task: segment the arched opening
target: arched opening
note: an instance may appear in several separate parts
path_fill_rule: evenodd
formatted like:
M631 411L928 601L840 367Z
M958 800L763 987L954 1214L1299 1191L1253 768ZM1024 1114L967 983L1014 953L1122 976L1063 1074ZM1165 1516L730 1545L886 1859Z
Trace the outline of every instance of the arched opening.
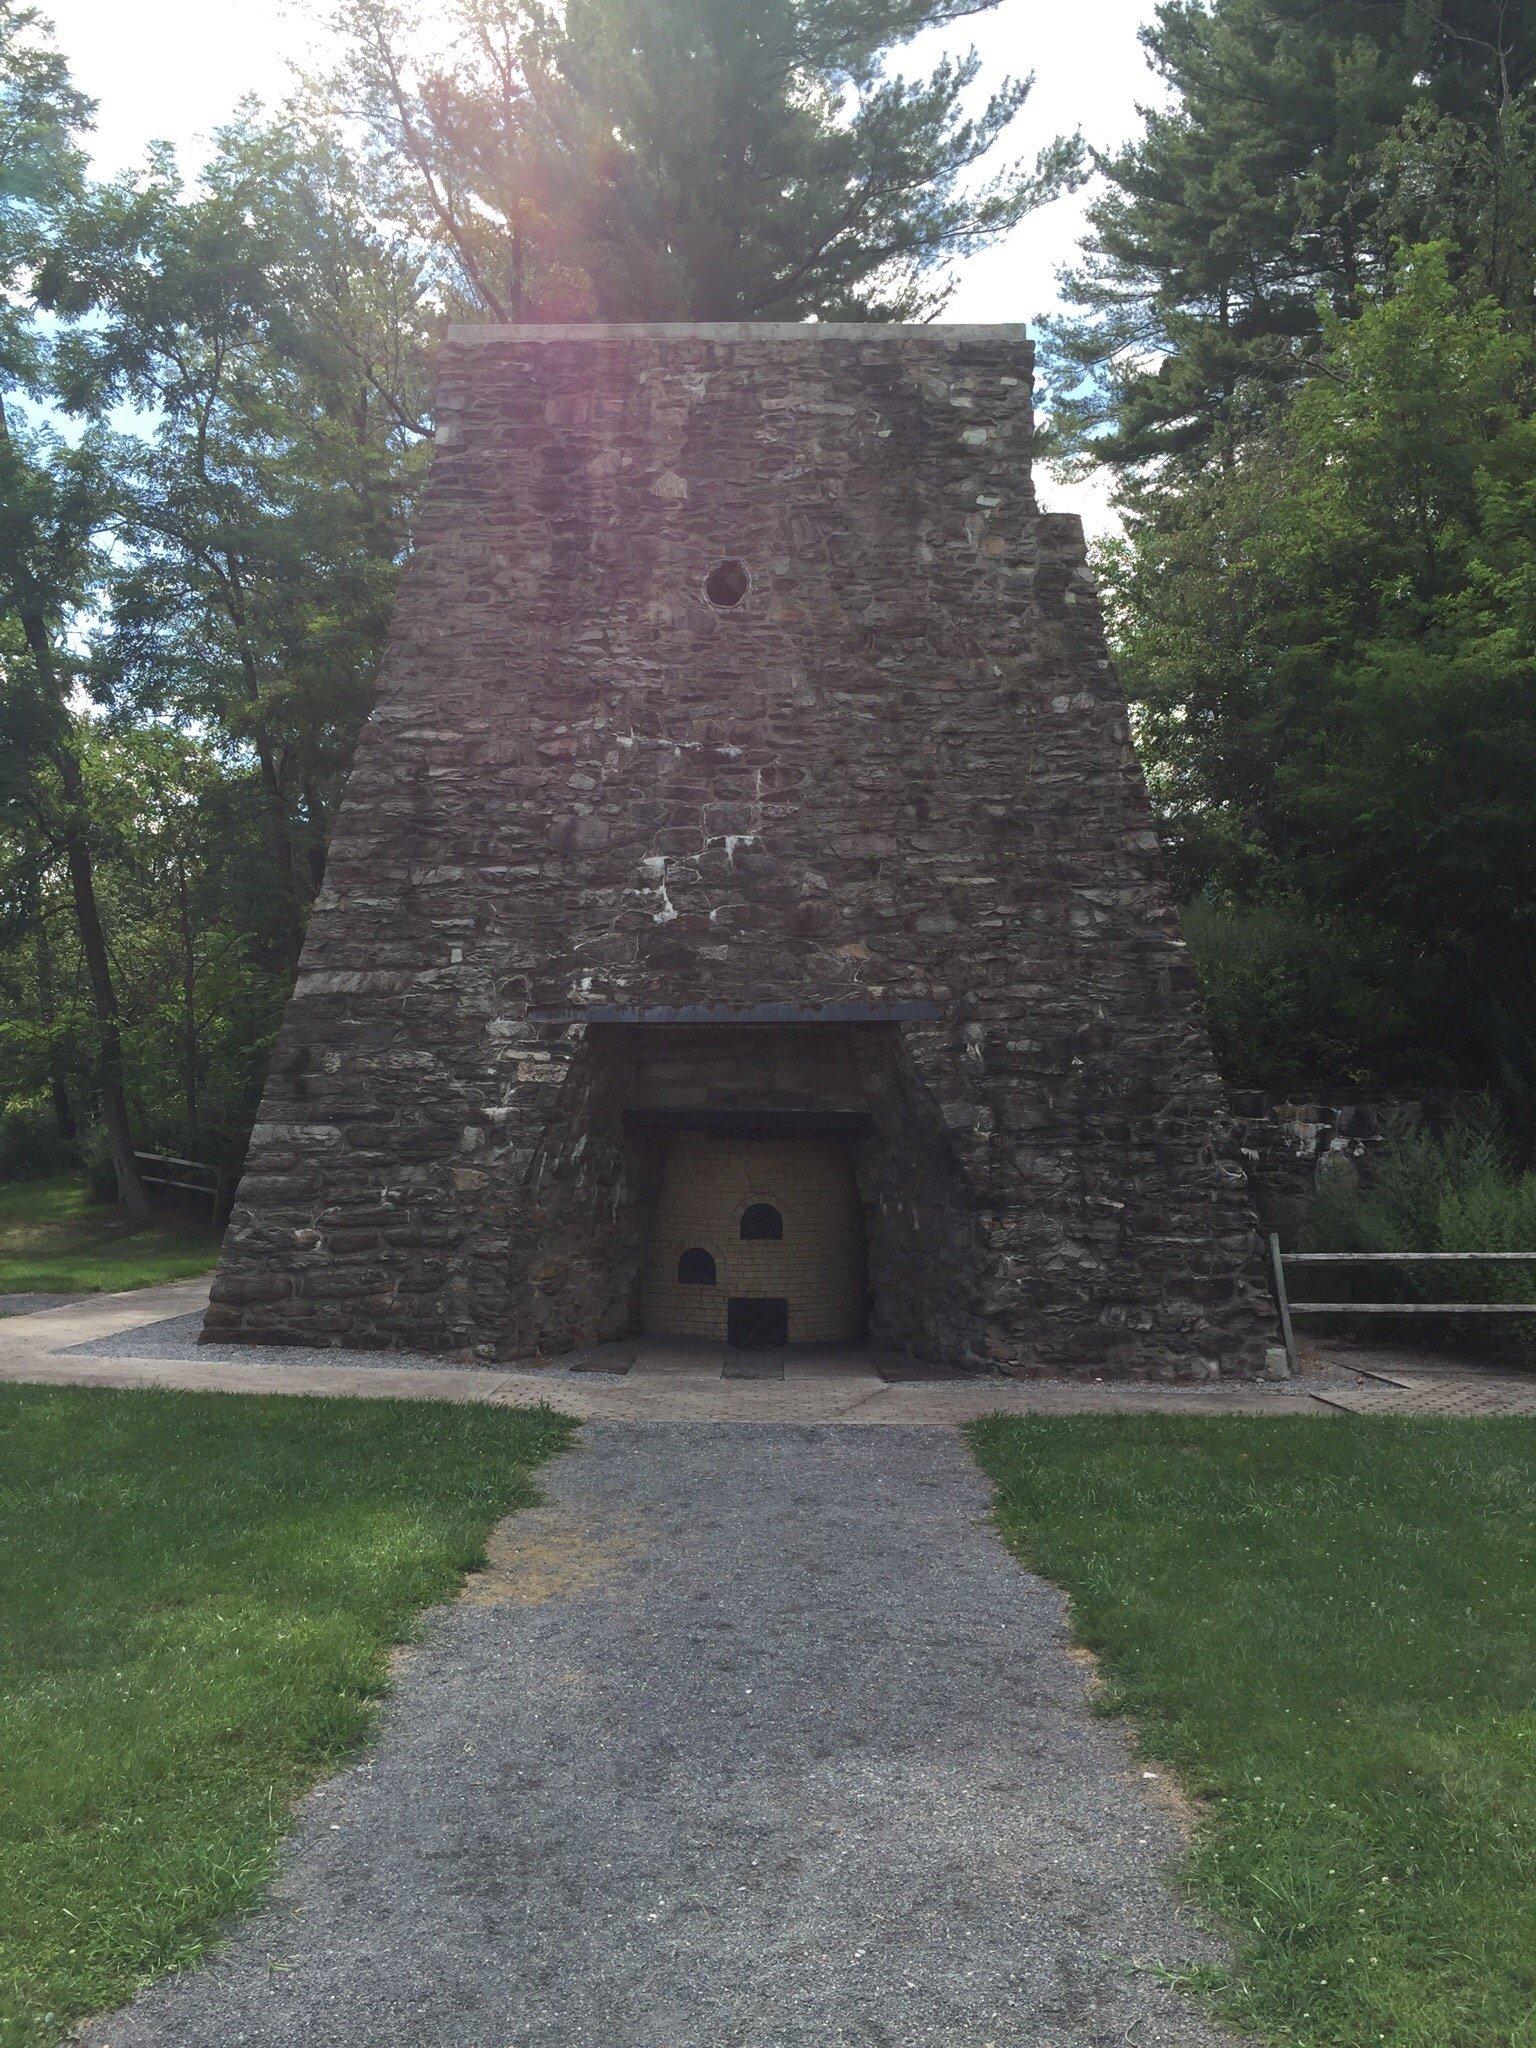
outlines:
M742 1240L781 1241L784 1235L783 1218L780 1210L768 1203L754 1202L742 1212L739 1231Z
M683 1251L679 1258L677 1268L677 1280L680 1285L714 1287L717 1283L716 1262L709 1251L701 1247L694 1247Z

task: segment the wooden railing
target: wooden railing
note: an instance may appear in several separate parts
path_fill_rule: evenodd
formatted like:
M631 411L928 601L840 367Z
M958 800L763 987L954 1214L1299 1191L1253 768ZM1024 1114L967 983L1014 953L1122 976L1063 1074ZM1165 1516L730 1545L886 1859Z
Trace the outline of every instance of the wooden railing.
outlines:
M223 1221L230 1178L223 1168L211 1164L172 1156L136 1151L134 1156L139 1165L140 1177L147 1186L171 1189L204 1197L211 1203L215 1220Z
M1504 1262L1536 1265L1536 1251L1440 1252L1283 1253L1277 1236L1271 1233L1269 1241L1273 1281L1286 1351L1293 1373L1298 1367L1292 1320L1296 1314L1354 1315L1536 1315L1536 1303L1465 1303L1292 1301L1287 1286L1287 1269L1300 1266L1389 1264L1394 1265Z

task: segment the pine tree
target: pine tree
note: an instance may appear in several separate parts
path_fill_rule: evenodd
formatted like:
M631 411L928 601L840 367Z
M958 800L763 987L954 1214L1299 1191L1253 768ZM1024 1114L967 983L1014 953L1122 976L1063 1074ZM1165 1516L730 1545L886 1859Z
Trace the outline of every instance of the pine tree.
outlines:
M1402 254L1387 293L1353 319L1325 316L1317 370L1230 469L1213 468L1161 502L1105 560L1122 660L1181 889L1223 906L1302 911L1320 932L1345 919L1367 935L1358 952L1387 950L1401 965L1419 1038L1471 1079L1487 1080L1492 1019L1525 1008L1536 939L1536 425L1536 344L1491 300L1463 305L1445 249L1432 245ZM1362 1038L1380 1000L1355 987Z
M1321 307L1348 318L1389 287L1394 251L1402 241L1443 239L1473 298L1491 290L1511 309L1530 306L1530 91L1536 72L1536 11L1523 0L1342 0L1323 9L1312 0L1164 0L1143 39L1172 104L1147 115L1142 135L1098 164L1105 185L1091 208L1083 262L1064 281L1076 314L1052 325L1045 360L1059 442L1133 475L1172 460L1181 471L1231 460L1276 404L1309 374L1319 346Z
M981 173L1029 93L1029 79L1007 80L974 112L965 112L979 68L975 54L943 61L927 76L909 80L893 71L891 55L923 32L990 10L999 0L579 0L554 11L533 0L449 0L450 47L419 72L408 59L424 28L404 0L343 0L337 20L348 50L330 90L366 127L385 200L439 249L444 287L474 318L840 319L925 317L945 301L950 260L1002 234L1073 175L1076 142L1052 143L1034 164Z

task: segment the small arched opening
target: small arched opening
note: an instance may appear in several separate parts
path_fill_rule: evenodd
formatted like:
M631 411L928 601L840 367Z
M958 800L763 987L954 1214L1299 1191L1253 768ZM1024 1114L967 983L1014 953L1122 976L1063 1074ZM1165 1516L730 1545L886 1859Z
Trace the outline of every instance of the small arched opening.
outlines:
M693 1247L683 1251L678 1259L677 1270L677 1280L680 1285L714 1287L717 1283L717 1272L715 1259L706 1248Z

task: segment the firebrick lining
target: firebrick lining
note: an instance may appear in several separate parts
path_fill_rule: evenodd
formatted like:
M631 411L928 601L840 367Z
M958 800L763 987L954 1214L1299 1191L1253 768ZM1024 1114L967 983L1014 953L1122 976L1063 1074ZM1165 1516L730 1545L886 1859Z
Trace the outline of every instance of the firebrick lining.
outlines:
M789 1342L841 1342L860 1337L865 1329L865 1255L863 1221L852 1160L846 1143L829 1136L764 1137L679 1131L668 1144L643 1288L643 1324L648 1335L731 1339L732 1302L784 1301Z

